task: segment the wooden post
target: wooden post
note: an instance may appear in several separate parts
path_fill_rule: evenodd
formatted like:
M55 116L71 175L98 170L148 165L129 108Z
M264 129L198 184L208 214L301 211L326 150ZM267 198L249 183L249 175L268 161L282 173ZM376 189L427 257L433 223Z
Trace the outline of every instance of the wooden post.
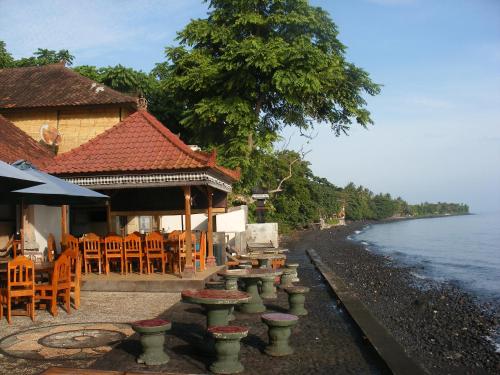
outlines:
M67 232L67 222L68 206L66 205L61 205L61 242L64 247L65 245L65 240Z
M213 192L211 187L207 186L206 191L207 189L207 218L208 216L207 223L207 243L208 251L207 262L207 266L210 267L216 266L216 260L213 253L213 212L212 208L213 204Z
M21 228L20 230L21 250L21 254L24 255L25 241L26 218L27 214L26 213L26 207L24 201L25 200L21 200L21 217L20 224Z
M189 277L194 275L195 271L194 265L193 264L192 243L191 218L191 186L183 186L184 193L185 205L185 229L186 235L185 239L186 253L186 262L184 270L183 275Z
M107 220L107 227L108 233L114 232L112 226L111 206L111 205L109 201L106 202Z

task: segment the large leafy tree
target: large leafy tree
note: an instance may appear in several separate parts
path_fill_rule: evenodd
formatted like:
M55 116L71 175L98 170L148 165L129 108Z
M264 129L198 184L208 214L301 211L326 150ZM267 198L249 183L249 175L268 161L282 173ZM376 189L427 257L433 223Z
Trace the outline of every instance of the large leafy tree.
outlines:
M353 122L365 126L372 123L364 96L377 94L379 89L366 72L345 59L345 46L337 39L338 29L325 11L309 4L307 0L210 0L208 18L192 20L178 35L179 46L166 48L168 61L158 68L169 73L163 90L173 92L183 111L181 118L182 125L195 131L196 142L205 146L219 146L229 165L244 167L252 151L269 147L284 126L294 126L303 130L315 123L329 124L336 135L348 131Z

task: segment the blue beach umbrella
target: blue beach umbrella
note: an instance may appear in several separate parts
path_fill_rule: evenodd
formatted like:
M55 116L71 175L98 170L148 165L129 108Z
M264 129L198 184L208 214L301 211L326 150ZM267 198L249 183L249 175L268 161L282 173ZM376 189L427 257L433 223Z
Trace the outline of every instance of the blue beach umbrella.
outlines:
M20 189L31 187L37 185L43 184L43 182L37 178L26 173L0 160L0 193L5 193Z
M15 167L34 178L43 182L42 185L35 186L13 191L7 196L22 199L24 203L29 204L56 205L70 205L93 204L104 203L109 197L105 195L75 184L70 183L64 180L40 171L29 163L25 161L18 161L12 164Z

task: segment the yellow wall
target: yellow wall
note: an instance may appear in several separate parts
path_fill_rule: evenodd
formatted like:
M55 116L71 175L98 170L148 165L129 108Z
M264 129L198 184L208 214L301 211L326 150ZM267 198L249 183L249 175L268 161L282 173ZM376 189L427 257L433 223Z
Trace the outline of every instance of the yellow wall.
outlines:
M84 143L113 126L120 122L120 107L114 106L101 106L103 107L66 109L61 110L51 109L31 109L0 112L3 115L37 141L40 141L40 128L43 124L47 124L58 129L62 136L62 141L59 147L58 153L62 153L70 150ZM130 109L122 107L121 114L122 120L132 113Z

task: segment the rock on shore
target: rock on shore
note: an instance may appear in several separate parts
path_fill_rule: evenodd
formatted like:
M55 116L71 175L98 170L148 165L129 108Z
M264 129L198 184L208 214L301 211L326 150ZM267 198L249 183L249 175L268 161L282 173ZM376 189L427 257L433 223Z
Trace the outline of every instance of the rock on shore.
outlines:
M367 251L361 244L348 240L347 236L362 228L367 223L357 222L344 227L338 227L321 231L308 231L296 233L292 241L297 241L305 248L312 248L316 250L325 263L353 289L381 323L385 325L411 356L421 363L431 374L472 373L500 373L500 356L487 338L494 329L498 329L498 307L479 305L470 295L452 285L425 280L417 280L412 274L413 268L393 263L390 258Z

